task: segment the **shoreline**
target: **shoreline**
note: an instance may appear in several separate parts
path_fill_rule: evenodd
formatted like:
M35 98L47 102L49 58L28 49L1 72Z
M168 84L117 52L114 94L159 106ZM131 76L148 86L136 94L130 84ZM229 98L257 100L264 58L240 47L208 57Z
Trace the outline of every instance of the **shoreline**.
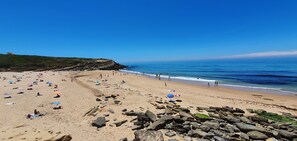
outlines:
M223 87L238 90L242 90L252 92L260 92L273 94L282 95L292 95L297 96L297 92L296 91L292 91L282 90L282 88L276 88L268 87L256 86L244 85L238 84L220 83L219 85ZM207 85L207 83L211 83L209 84L214 87L216 85L212 83L217 82L220 80L201 79L194 79L194 77L190 77L174 76L162 75L160 76L161 80L166 80L170 79L170 81L179 82L190 84L193 84L203 86ZM145 76L149 78L155 79L159 79L157 78L156 78L156 74L143 73L141 72L133 71L125 69L122 69L118 71L120 72L138 75Z

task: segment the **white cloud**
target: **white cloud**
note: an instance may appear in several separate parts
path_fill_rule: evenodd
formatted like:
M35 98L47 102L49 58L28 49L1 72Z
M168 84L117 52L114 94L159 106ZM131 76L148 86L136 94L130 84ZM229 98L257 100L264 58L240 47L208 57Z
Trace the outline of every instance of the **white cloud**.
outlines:
M276 57L291 56L297 56L297 50L293 51L279 51L263 52L252 53L246 54L235 55L222 57L220 58L228 58L226 59L231 58L229 59L234 58L253 58L268 57Z

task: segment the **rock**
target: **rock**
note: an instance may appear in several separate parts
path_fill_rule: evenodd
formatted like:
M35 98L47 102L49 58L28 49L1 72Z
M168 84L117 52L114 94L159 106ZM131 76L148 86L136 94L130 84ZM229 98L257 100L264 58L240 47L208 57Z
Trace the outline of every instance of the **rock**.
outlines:
M211 141L207 139L201 139L195 138L191 141Z
M248 117L253 121L259 123L264 122L268 123L268 119L262 118L264 117L256 116L250 116L252 117Z
M203 123L202 124L202 125L207 126L212 129L219 129L219 125L220 126L218 122L207 121Z
M241 109L237 108L236 108L234 112L239 113L245 113L245 111Z
M192 138L188 136L185 136L184 139L186 141L192 141Z
M56 141L71 141L72 139L71 135L65 135L55 140Z
M177 134L173 133L175 132L169 131L165 133L166 136L171 137L175 136Z
M209 116L215 118L220 118L218 114L212 113L208 113Z
M203 125L199 127L201 128L200 129L205 132L208 132L211 128L209 126Z
M128 139L127 138L123 138L118 141L128 141Z
M155 122L157 119L156 115L150 111L148 109L145 113L146 116L153 122Z
M164 116L162 117L153 123L147 128L151 130L156 130L164 128L166 124L171 122L175 119L174 118L173 116Z
M253 113L254 113L254 110L252 109L246 109L248 112Z
M240 120L245 123L250 123L251 121L246 117L240 117Z
M278 140L272 137L273 138L269 138L265 140L267 141L278 141Z
M131 130L139 130L144 128L141 126L135 125L131 127Z
M158 131L145 130L142 130L134 132L135 137L134 141L164 141L163 135L162 132Z
M168 139L168 141L178 141L180 140L174 139Z
M191 125L193 129L197 129L201 127L199 126L202 125L196 122L191 122L190 125Z
M174 139L168 139L168 141L178 141L180 140Z
M131 116L137 116L143 113L141 112L137 112L131 111L129 112L125 112L124 115Z
M194 117L190 114L182 111L179 111L179 114L181 117L192 118Z
M264 110L262 109L258 109L254 111L257 115L258 113L258 115L263 113L267 111Z
M108 109L109 112L113 114L115 113L114 110L110 109Z
M163 105L158 105L157 104L156 109L164 109L167 108Z
M113 123L117 126L115 127L118 127L127 122L129 120L123 120L121 121Z
M242 123L235 123L235 124L241 131L246 132L253 131L266 132L263 128L248 124Z
M119 104L122 102L118 100L114 100L114 103L118 105Z
M233 137L241 139L239 140L248 141L250 139L248 135L244 133L240 132L236 133L235 133L230 136Z
M165 109L165 114L170 115L172 115L174 112L173 113L172 109L168 108Z
M190 130L187 135L193 137L203 137L207 136L207 133L203 131L197 129L195 130Z
M100 117L98 118L92 122L92 126L96 126L94 127L100 128L104 126L106 126L106 122L105 117Z
M215 136L214 139L216 141L227 141L225 139L221 137Z
M258 131L251 131L246 134L252 139L259 140L263 140L268 138L266 135Z
M294 140L292 139L297 138L297 134L292 132L289 132L285 130L279 130L279 133L281 136L290 140Z

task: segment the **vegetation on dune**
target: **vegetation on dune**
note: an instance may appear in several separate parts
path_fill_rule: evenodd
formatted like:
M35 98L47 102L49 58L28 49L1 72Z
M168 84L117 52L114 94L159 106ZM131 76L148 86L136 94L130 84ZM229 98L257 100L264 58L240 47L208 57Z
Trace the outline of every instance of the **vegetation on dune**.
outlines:
M108 62L106 61L111 61L113 60L104 59L100 58L100 59L80 58L76 58L56 57L36 56L30 55L22 55L4 54L0 54L0 70L3 71L27 71L46 70L50 70L64 68L73 66L77 65L81 65L82 66L87 64L89 68L92 64L94 66L103 65L107 65L103 63L105 62L96 62L99 60Z

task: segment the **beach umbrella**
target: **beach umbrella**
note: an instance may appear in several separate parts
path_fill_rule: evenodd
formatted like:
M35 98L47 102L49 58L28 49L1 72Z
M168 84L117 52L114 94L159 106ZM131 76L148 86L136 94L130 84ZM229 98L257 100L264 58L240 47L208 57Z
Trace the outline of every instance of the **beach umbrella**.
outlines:
M168 94L167 97L169 98L173 98L174 96L174 94Z
M8 84L13 84L13 81L11 80L7 81L10 83Z
M55 105L60 105L62 103L58 102L53 102L50 104Z

